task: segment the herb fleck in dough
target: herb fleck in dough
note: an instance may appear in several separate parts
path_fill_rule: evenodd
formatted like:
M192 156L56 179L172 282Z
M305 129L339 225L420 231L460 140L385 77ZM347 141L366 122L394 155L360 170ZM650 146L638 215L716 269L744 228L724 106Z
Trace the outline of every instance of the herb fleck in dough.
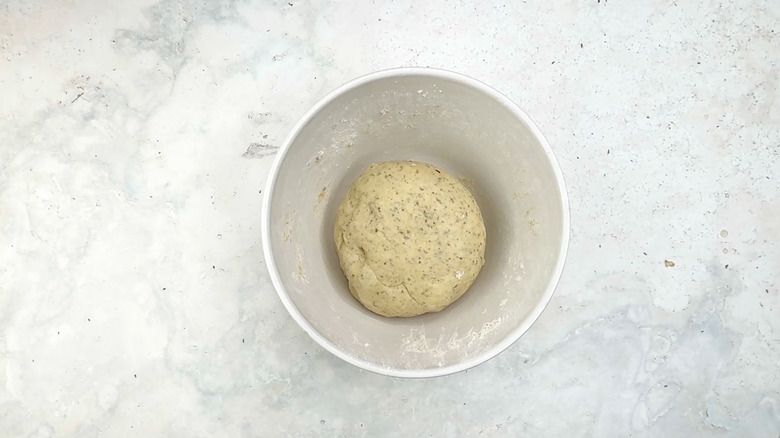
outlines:
M484 262L486 234L481 212L471 193L452 175L425 163L401 161L373 164L352 183L337 212L334 236L341 267L347 278L352 295L368 309L380 315L391 317L408 317L441 310L461 297L475 280Z

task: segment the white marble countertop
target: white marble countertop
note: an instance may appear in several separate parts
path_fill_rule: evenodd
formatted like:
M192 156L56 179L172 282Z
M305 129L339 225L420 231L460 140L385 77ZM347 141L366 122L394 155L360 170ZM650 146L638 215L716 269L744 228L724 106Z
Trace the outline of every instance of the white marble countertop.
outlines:
M780 121L780 3L773 1L695 2L619 1L438 2L254 1L70 2L5 0L0 9L0 437L246 436L697 436L774 437L780 435ZM276 148L301 114L325 93L360 74L396 66L433 66L465 73L498 88L525 109L545 133L562 166L571 198L572 238L566 269L551 305L523 339L491 361L467 372L431 380L394 379L358 370L320 349L288 316L272 288L262 260L259 219L261 192Z

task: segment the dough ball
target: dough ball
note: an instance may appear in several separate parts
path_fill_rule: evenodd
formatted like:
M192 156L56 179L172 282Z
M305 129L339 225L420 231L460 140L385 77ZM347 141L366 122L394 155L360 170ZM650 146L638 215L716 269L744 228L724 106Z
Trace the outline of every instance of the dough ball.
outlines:
M348 280L351 294L368 309L380 315L391 317L410 317L441 310L461 297L475 280L484 262L486 231L479 207L470 192L453 176L433 166L421 162L399 161L373 164L354 181L338 209L335 225L335 243L341 267Z

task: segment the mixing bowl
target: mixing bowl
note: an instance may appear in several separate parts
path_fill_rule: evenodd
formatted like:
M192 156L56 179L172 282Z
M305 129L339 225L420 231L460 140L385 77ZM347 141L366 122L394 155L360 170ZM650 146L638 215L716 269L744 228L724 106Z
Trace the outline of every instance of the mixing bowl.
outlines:
M569 238L568 202L562 176L549 145L532 121L508 98L480 82L460 74L428 68L403 68L377 72L354 80L333 91L307 112L294 128L277 155L264 192L262 222L264 253L270 276L280 298L292 317L317 343L340 358L366 370L398 377L432 377L461 371L489 360L517 340L536 320L550 300L562 271ZM340 268L333 240L335 213L351 182L373 162L413 159L433 164L457 176L472 192L483 214L487 232L486 261L477 279L464 296L444 310L411 318L386 318L370 312L351 296L345 277Z

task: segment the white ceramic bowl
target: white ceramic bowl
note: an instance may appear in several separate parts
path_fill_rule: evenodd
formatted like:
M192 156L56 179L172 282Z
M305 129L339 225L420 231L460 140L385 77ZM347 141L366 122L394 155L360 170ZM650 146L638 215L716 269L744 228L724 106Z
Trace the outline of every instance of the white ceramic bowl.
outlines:
M451 72L425 68L404 68L376 72L349 82L329 94L303 116L284 143L271 170L263 198L262 229L266 263L279 297L296 322L320 345L343 360L370 371L400 377L433 377L461 371L487 361L512 344L531 326L549 302L562 271L569 238L568 202L561 172L547 142L532 121L513 102L495 90L471 78ZM370 163L391 160L416 160L434 164L461 178L474 195L482 211L487 231L486 263L474 284L463 297L442 311L413 318L385 318L368 311L351 296L336 255L333 234L335 212L349 185Z

